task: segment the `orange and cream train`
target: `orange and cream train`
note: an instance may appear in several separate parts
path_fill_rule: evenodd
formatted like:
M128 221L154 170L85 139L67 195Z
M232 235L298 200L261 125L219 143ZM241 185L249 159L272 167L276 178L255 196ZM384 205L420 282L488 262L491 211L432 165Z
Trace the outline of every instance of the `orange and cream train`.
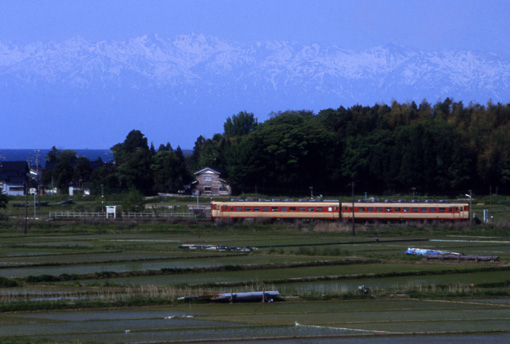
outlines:
M360 202L343 202L327 200L321 201L309 201L249 200L232 200L227 202L217 201L211 202L211 216L213 220L226 219L240 220L249 219L294 220L335 220L352 221L353 216L356 221L369 222L373 221L388 222L394 221L405 222L420 221L425 222L440 222L469 221L469 203L438 201L414 202Z

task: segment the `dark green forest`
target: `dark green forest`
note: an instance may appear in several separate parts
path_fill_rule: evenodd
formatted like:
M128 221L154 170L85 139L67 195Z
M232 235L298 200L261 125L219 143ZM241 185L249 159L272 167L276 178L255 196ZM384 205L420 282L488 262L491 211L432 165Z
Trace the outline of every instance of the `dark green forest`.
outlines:
M408 194L412 193L450 195L464 194L467 190L474 190L478 193L510 192L510 104L465 104L448 99L433 105L424 100L421 104L394 102L390 105L378 104L371 106L356 105L349 108L325 109L316 114L306 110L271 113L268 120L260 124L252 113L241 112L226 119L223 133L215 134L212 138L198 137L191 155L185 157L180 147L175 149L168 143L156 149L140 131L132 130L123 142L112 147L115 161L111 163L88 162L71 151L60 151L54 148L47 158L51 167L43 177L46 184L50 179L65 187L69 182L87 184L97 193L102 186L110 192L135 189L147 195L159 192L176 192L184 189L193 179L193 172L206 167L217 169L233 188L234 194L255 193L282 195L307 195L312 186L315 194L334 195L350 192L350 183L355 182L357 193L384 194Z

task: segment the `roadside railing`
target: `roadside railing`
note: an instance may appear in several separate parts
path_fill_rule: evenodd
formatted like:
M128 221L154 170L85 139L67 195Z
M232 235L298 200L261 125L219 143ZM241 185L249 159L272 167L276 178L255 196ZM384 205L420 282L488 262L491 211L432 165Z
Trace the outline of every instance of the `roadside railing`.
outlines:
M49 212L49 217L54 219L63 218L104 218L106 217L104 213L98 212L87 212L65 211L51 211L53 212Z
M204 213L197 214L194 212L120 212L116 214L116 218L127 219L167 218L195 219L202 218L210 218L210 214ZM53 219L83 219L94 218L98 219L101 218L105 219L107 218L105 213L97 212L53 211L49 213L49 217ZM110 214L109 219L115 218Z
M174 217L183 218L194 219L198 217L195 213L191 212L135 212L121 212L120 215L121 218L156 218L160 217L165 218L176 218ZM206 214L202 214L202 216L204 215Z

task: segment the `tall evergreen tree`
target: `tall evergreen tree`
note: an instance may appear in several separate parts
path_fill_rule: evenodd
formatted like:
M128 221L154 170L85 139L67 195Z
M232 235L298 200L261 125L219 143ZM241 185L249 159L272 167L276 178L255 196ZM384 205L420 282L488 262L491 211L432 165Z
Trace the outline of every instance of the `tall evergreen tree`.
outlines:
M152 192L153 178L150 167L152 158L147 142L147 138L138 130L132 130L127 136L124 142L115 145L111 148L114 153L114 157L117 168L117 179L119 182L119 188L124 189L129 189L134 188L143 193L148 193Z

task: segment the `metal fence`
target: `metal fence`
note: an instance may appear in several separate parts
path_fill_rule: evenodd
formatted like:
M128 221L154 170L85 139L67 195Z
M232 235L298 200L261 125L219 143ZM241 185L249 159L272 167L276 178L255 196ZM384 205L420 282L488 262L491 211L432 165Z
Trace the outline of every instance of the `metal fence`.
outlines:
M210 214L206 213L195 214L194 212L120 212L116 214L116 218L129 219L166 218L182 218L187 219L210 218ZM96 212L56 211L49 213L49 217L55 219L74 219L101 218L106 219L106 213ZM113 219L113 217L110 213L109 219Z

